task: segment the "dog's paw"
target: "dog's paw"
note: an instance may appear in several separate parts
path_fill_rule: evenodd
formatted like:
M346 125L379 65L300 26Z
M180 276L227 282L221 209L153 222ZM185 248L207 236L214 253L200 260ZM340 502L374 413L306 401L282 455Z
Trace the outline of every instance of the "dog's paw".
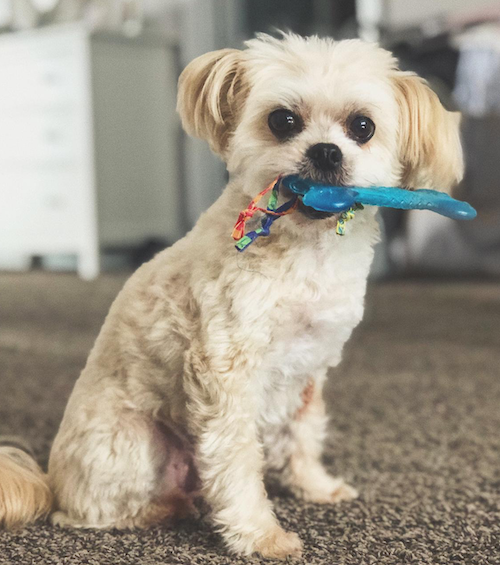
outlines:
M85 524L82 521L71 518L65 513L61 511L56 511L50 516L50 520L53 526L57 526L61 528L84 528Z
M337 502L352 500L358 498L359 494L355 488L341 480L341 484L333 491L329 495L329 502L332 503L339 503Z
M335 504L344 501L353 500L359 496L358 490L346 483L343 479L326 476L324 480L315 484L316 485L309 484L307 489L302 488L301 497L309 502L321 504Z
M302 542L296 533L288 532L277 526L274 530L267 535L258 542L255 547L255 552L258 552L263 558L285 559L288 557L300 557L302 553Z

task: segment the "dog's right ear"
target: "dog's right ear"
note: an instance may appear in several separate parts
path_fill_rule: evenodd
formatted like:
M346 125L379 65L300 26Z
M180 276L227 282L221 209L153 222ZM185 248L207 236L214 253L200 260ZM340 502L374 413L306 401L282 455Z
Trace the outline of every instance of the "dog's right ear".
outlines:
M461 180L464 172L463 157L459 129L461 115L457 112L449 112L442 105L438 97L431 89L425 80L412 73L398 71L394 79L396 95L400 110L400 139L401 161L404 168L403 185L411 188L422 187L442 190L449 189Z
M235 129L244 104L248 89L244 76L243 52L235 49L223 49L202 55L189 63L180 76L178 87L178 99L177 108L184 128L189 134L208 141L212 150L223 157L226 151L231 134Z

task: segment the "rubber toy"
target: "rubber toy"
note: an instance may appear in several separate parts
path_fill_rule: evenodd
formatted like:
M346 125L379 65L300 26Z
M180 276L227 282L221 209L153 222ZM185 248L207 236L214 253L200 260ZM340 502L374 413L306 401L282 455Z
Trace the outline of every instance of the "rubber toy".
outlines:
M361 209L366 205L387 207L399 209L422 209L429 210L453 219L470 220L475 218L477 214L476 210L466 202L457 200L442 192L428 189L419 189L411 190L394 187L339 187L323 184L294 175L279 177L253 199L248 207L240 213L232 233L238 251L244 251L258 236L268 236L272 225L279 217L292 213L296 208L300 196L303 204L319 211L338 214L336 231L338 235L345 235L345 222L353 219L356 211ZM264 213L260 227L245 234L245 223L257 212ZM292 193L292 198L277 208L279 191L282 186ZM266 208L258 207L257 203L269 191L271 194Z
M393 187L375 187L371 188L349 187L337 187L320 184L294 175L290 175L281 179L281 184L294 193L303 196L303 204L319 211L338 213L348 210L358 204L387 207L399 209L426 209L454 219L472 219L476 217L476 210L466 202L459 201L442 192L428 189L421 189L411 190Z

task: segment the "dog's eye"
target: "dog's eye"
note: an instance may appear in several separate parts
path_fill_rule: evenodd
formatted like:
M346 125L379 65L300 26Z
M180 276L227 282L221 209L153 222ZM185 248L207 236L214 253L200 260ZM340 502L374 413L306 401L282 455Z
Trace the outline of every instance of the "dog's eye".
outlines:
M293 136L300 132L302 130L303 124L301 119L298 115L287 109L279 109L272 112L271 113L268 118L268 125L273 134L280 140L284 140Z
M375 125L373 121L369 118L365 116L357 116L349 123L349 129L351 134L354 139L360 143L365 143L370 140L373 136L375 132Z

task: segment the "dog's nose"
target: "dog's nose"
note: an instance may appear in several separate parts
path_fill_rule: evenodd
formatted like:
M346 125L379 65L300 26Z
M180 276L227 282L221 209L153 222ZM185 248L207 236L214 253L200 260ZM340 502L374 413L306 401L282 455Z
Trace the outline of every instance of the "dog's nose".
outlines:
M336 144L320 143L309 148L307 155L309 158L318 169L325 171L332 171L339 167L342 161L342 153L339 147Z

